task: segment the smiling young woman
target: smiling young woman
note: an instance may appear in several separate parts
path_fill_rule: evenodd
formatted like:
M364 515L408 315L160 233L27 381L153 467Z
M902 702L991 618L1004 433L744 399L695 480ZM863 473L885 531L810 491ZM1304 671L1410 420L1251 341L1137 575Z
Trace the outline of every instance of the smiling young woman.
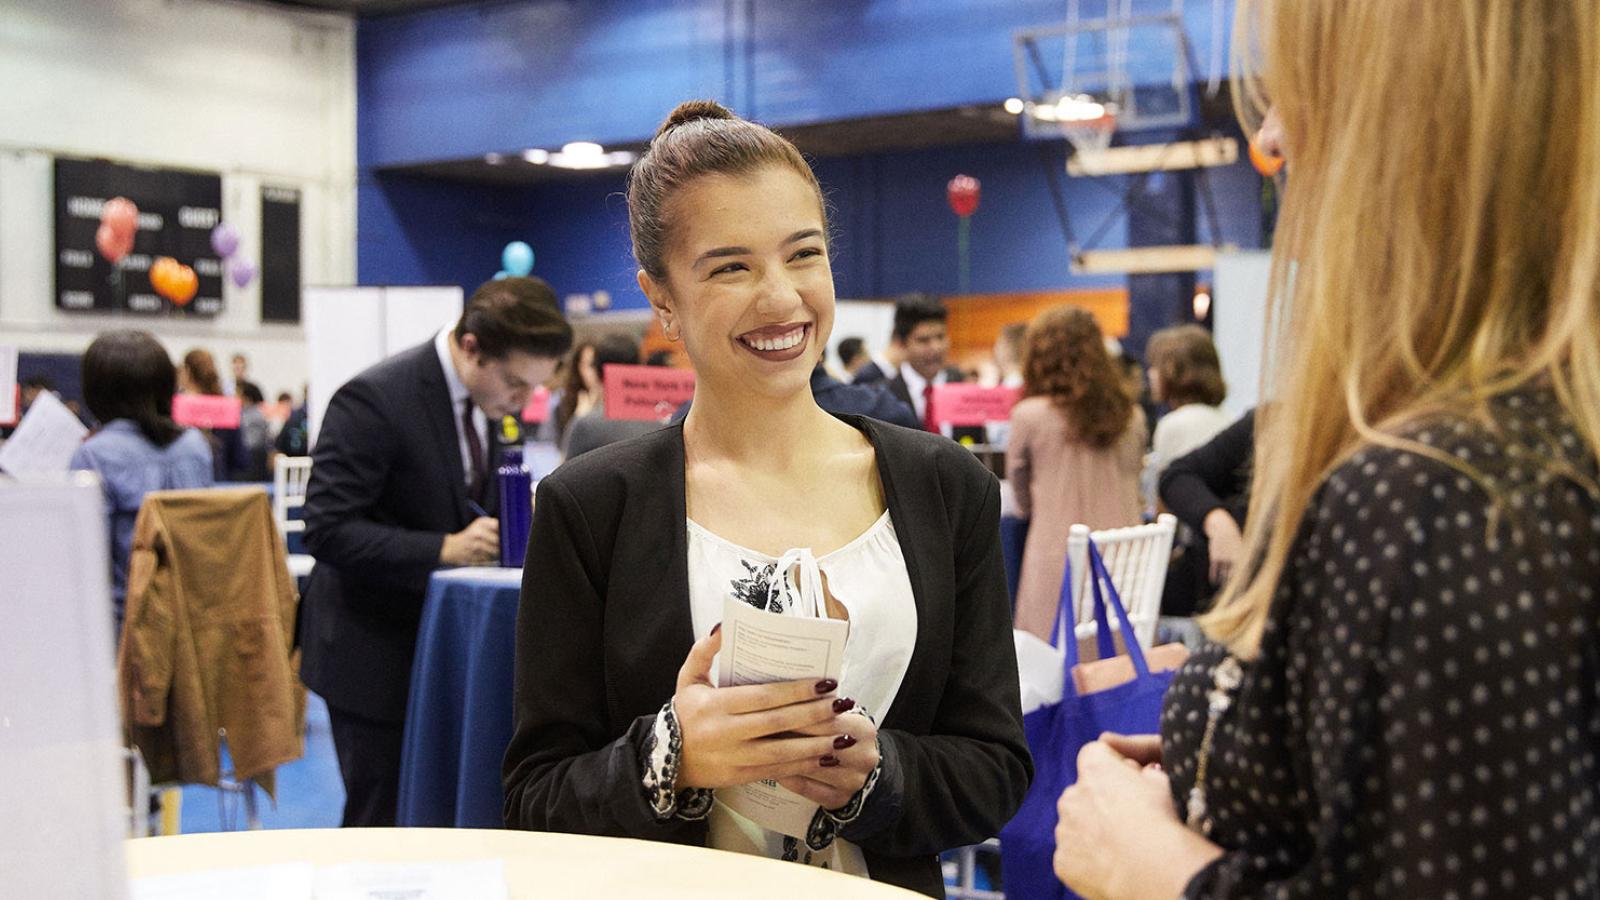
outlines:
M515 734L505 760L506 820L510 826L692 843L823 866L942 896L937 853L990 837L1015 812L1032 774L1023 734L998 530L998 483L965 449L941 437L821 410L808 387L832 329L835 303L823 196L806 162L787 140L708 101L675 109L631 174L627 199L640 283L670 340L681 340L698 376L692 410L681 424L585 455L540 482L519 618ZM766 610L793 612L800 581L822 582L826 614L852 623L841 679L720 689L710 686L724 599L731 595ZM770 779L820 806L805 835L770 832L715 801L717 789Z

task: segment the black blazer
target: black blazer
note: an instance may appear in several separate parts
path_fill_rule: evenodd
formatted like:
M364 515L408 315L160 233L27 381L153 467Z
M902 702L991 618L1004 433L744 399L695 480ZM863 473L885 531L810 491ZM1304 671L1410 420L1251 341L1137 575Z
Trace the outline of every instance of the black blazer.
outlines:
M694 642L688 593L683 428L677 425L573 459L539 484L517 628L514 733L504 765L505 822L511 827L705 844L705 822L655 821L644 794L641 748L659 710L674 694L677 672ZM895 703L879 721L884 770L861 816L841 834L861 847L873 878L942 898L943 886L936 853L992 837L1018 808L1033 773L1021 722L1018 679L998 529L999 483L968 451L942 438L856 416L839 417L865 433L874 445L889 512L907 563L918 615L916 647Z
M299 632L303 652L301 679L334 707L380 721L403 722L423 596L446 534L463 529L476 517L468 503L454 410L432 340L369 368L338 389L330 401L313 452L313 464L304 511L306 548L316 559L301 606ZM498 503L492 489L486 507L492 515ZM498 430L491 427L492 465Z
M872 360L863 365L852 377L851 383L862 385L883 382L888 379L888 375L876 361Z

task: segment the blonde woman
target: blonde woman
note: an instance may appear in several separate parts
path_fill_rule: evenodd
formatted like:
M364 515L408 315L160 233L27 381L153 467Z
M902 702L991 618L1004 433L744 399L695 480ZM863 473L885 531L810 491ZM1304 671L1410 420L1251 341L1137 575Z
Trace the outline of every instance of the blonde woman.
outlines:
M1290 181L1275 246L1274 295L1282 301L1275 404L1260 415L1245 561L1203 625L1219 645L1191 659L1169 691L1160 738L1107 738L1080 754L1080 782L1061 797L1056 871L1075 890L1092 897L1580 897L1600 891L1600 651L1596 630L1600 542L1600 5L1590 0L1435 0L1420 4L1380 0L1240 0L1236 47L1261 51L1240 68L1261 75L1243 94L1256 104L1269 95L1281 120Z

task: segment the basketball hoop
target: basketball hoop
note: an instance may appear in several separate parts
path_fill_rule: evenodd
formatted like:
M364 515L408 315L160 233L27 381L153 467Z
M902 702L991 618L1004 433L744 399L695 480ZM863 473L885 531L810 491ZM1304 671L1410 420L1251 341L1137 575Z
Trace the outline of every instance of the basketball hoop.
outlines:
M1079 162L1085 169L1093 169L1095 163L1110 146L1116 127L1117 117L1114 105L1106 104L1100 115L1072 120L1061 120L1059 125L1064 135L1073 145Z

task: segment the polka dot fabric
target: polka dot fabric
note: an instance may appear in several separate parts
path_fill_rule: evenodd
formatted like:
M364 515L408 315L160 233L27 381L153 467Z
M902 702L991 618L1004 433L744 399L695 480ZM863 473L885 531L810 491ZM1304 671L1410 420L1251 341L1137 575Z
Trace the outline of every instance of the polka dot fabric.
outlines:
M1423 453L1368 447L1332 473L1309 508L1276 596L1259 657L1248 665L1235 703L1218 724L1207 772L1212 839L1229 852L1192 879L1186 897L1288 897L1571 898L1600 896L1600 649L1597 645L1596 591L1600 588L1600 502L1594 491L1597 462L1548 392L1532 390L1500 397L1489 407L1494 426L1454 419L1425 423L1406 435L1478 469L1484 484ZM1192 657L1174 680L1162 716L1164 759L1182 816L1206 719L1206 691L1224 651L1212 645Z

